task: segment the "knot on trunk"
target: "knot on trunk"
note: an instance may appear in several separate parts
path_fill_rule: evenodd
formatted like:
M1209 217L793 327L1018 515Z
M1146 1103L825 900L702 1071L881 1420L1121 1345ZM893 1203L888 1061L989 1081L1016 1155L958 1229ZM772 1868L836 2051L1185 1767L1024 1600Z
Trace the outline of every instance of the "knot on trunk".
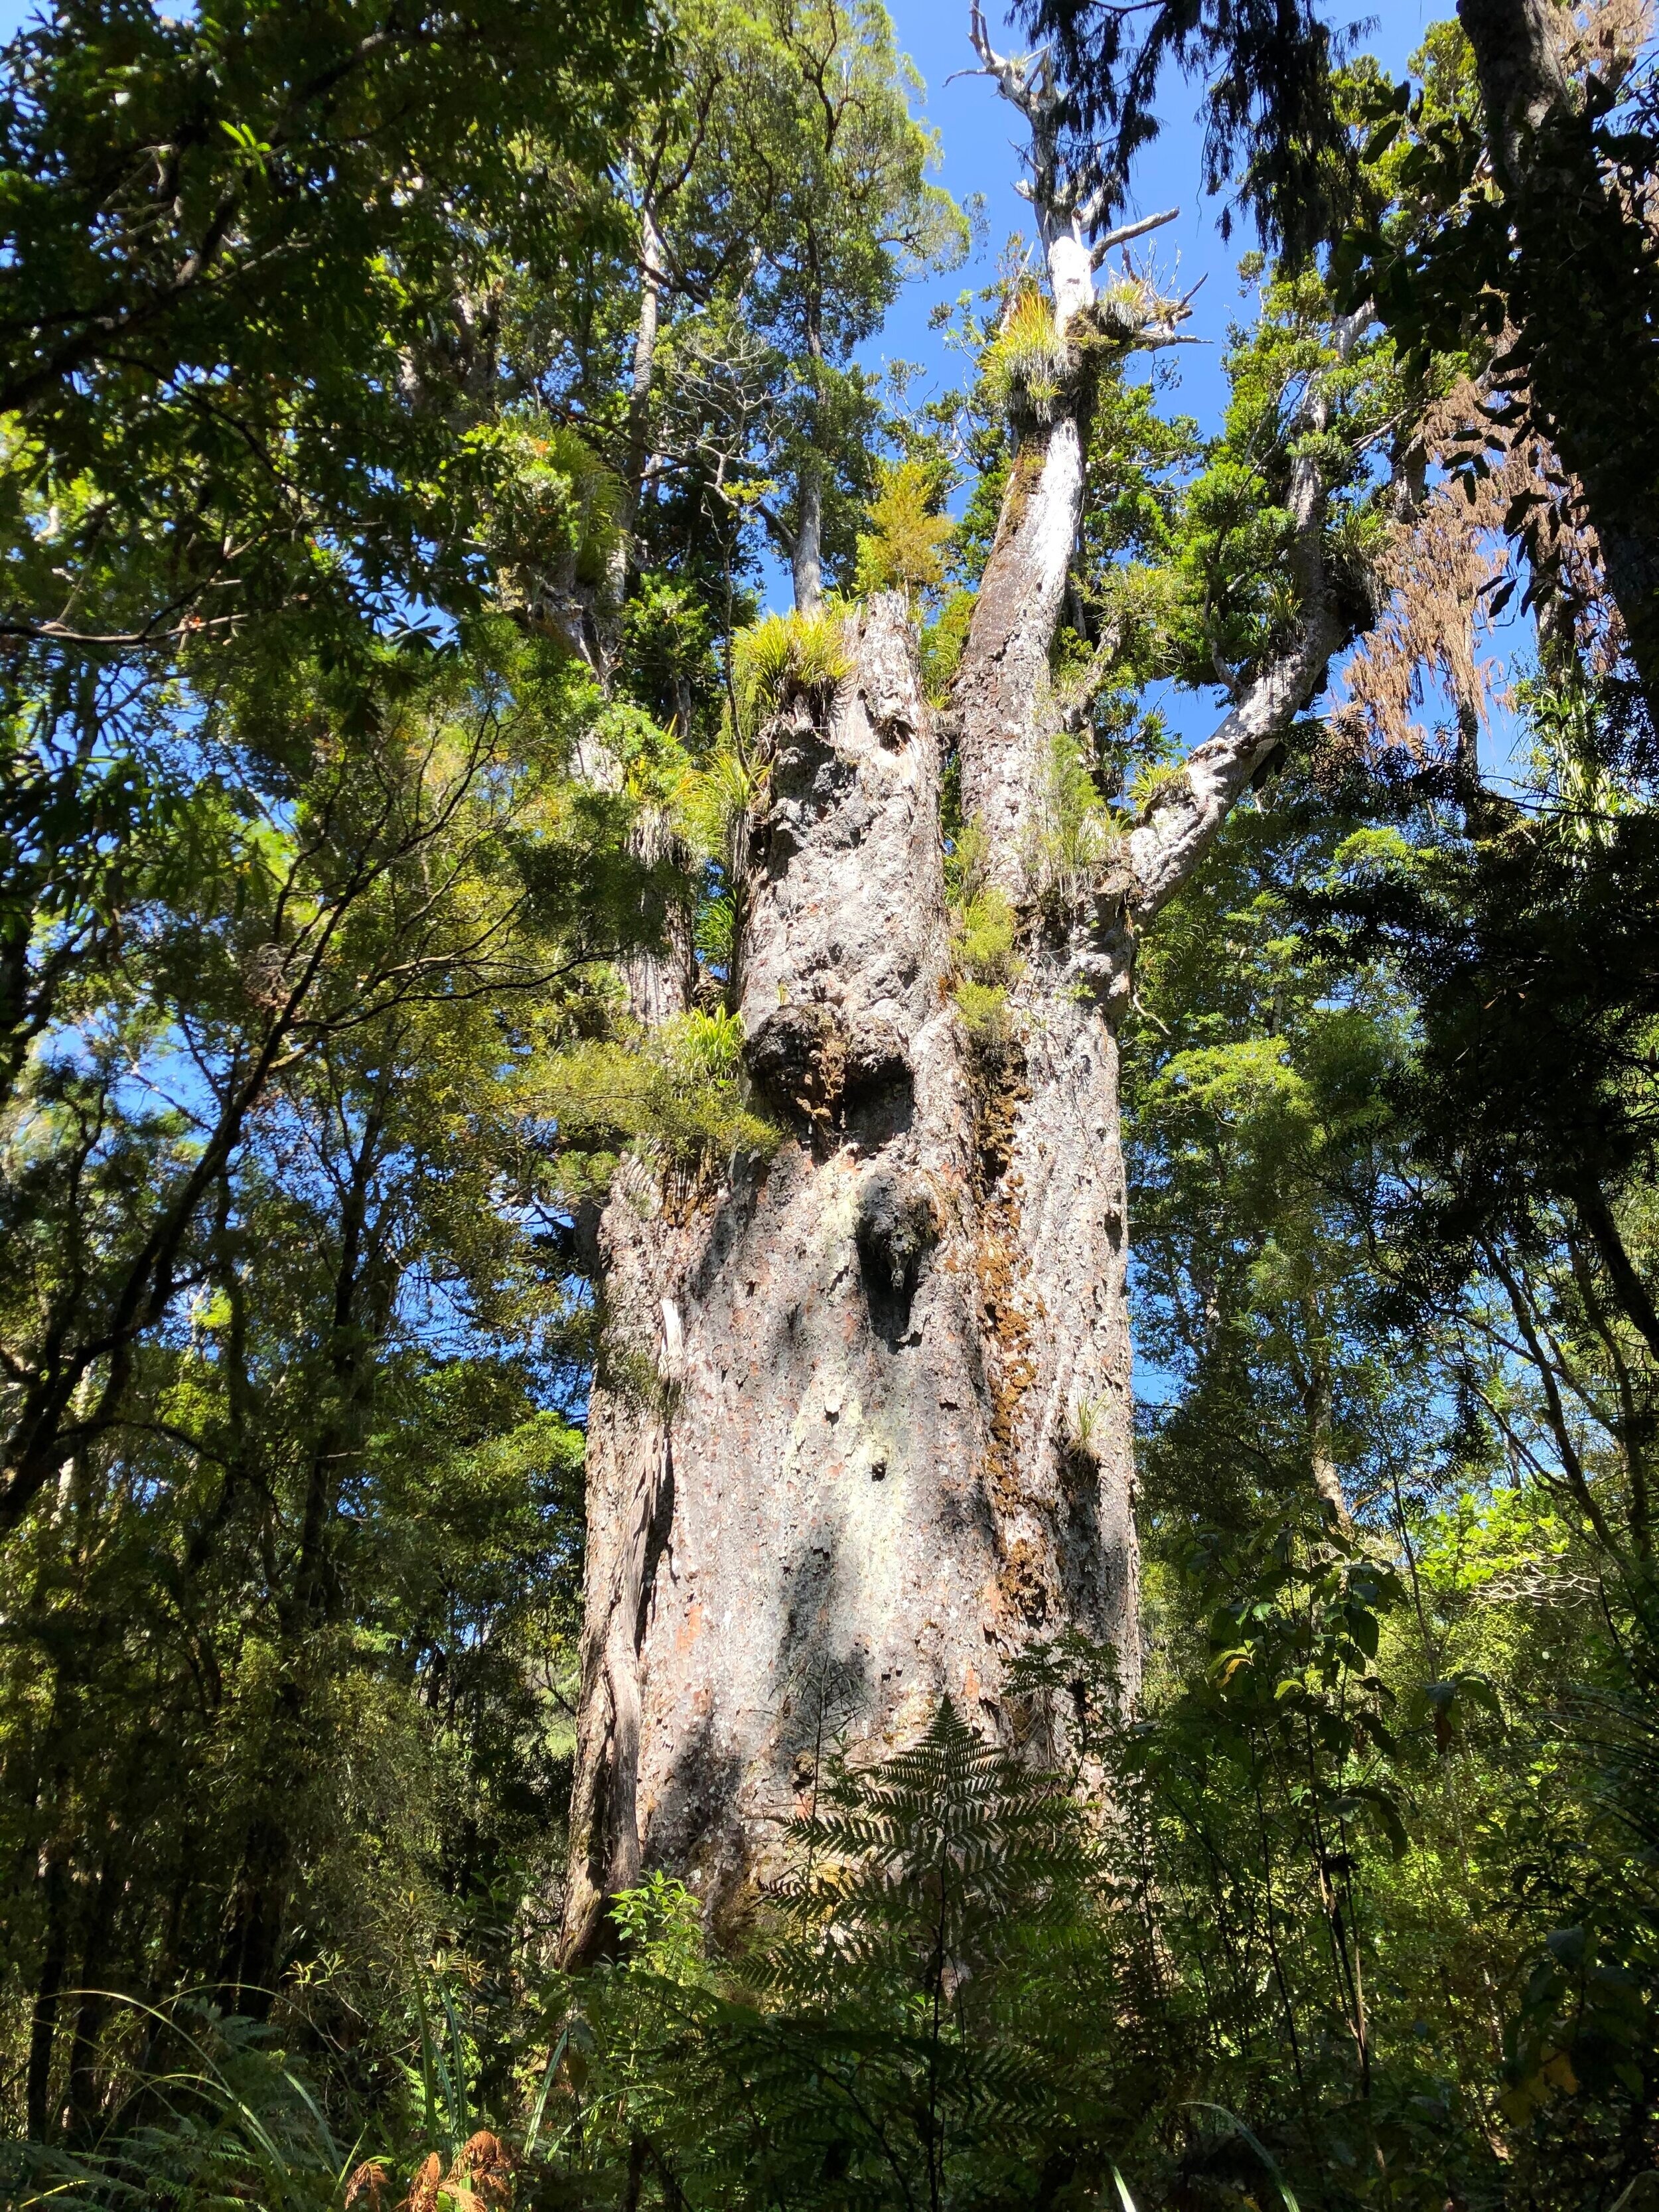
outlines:
M872 728L883 745L896 750L917 735L921 700L916 680L914 635L908 608L901 594L889 592L872 601L866 613L859 691Z
M1128 870L1115 866L1093 888L1093 916L1073 934L1069 968L1074 982L1109 1018L1115 1018L1126 1009L1131 1000L1137 943L1132 903L1133 878Z
M850 1100L908 1088L913 1072L904 1040L892 1025L879 1018L867 1016L848 1027L844 1081L845 1096Z
M912 1075L905 1042L888 1022L869 1015L850 1020L836 1008L819 1004L790 1005L769 1013L744 1042L744 1058L751 1079L761 1090L817 1127L826 1127L842 1121L848 1106L872 1097L908 1089Z
M760 863L777 876L811 841L816 825L842 802L857 781L855 766L838 754L828 736L803 706L772 726L767 804L754 822L754 853Z
M883 744L896 750L915 738L916 728L914 694L909 686L891 686L865 693L865 706L873 729Z
M847 1053L846 1027L833 1008L815 1005L784 1005L768 1015L744 1042L744 1058L753 1082L773 1098L814 1122L827 1123L836 1116L844 1088Z
M916 1170L877 1170L866 1176L860 1191L854 1237L873 1317L884 1334L893 1339L908 1330L911 1307L927 1255L939 1242L945 1229L939 1202L928 1178Z

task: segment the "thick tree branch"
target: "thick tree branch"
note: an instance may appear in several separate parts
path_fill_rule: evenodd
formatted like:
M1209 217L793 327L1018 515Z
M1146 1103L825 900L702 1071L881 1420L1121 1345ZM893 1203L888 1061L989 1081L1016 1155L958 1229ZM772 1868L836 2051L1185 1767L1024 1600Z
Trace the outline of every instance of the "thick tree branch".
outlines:
M1293 459L1288 505L1296 527L1291 557L1303 608L1298 635L1290 649L1240 686L1234 704L1212 737L1188 759L1182 779L1164 789L1127 842L1134 879L1128 902L1138 922L1150 918L1186 883L1231 810L1293 720L1316 695L1330 658L1341 644L1342 632L1331 600L1322 551L1328 499L1316 459L1305 450ZM1293 428L1306 438L1326 428L1330 415L1325 380L1311 380ZM1338 359L1346 362L1371 317L1369 306L1340 322L1333 337Z
M1650 1293L1632 1261L1602 1189L1593 1176L1584 1176L1574 1185L1571 1194L1574 1205L1596 1246L1622 1311L1641 1334L1655 1359L1659 1361L1659 1314Z

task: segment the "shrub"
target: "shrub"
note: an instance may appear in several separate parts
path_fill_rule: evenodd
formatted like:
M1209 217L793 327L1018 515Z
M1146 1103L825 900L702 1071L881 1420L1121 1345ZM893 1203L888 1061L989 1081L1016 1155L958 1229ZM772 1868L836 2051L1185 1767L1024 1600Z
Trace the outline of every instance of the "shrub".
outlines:
M1051 739L1037 805L1022 861L1030 897L1052 923L1063 927L1078 914L1115 838L1110 811L1100 796L1076 738L1061 732Z
M804 696L822 703L829 700L850 672L851 663L844 641L842 616L834 608L769 617L737 634L732 644L732 686L737 702L739 734L748 741L793 698Z
M508 605L532 601L550 592L557 597L579 588L598 592L606 582L620 536L623 492L620 482L574 429L528 416L471 434L472 445L489 447L504 473L491 524L491 542L500 566L498 586Z
M938 708L945 704L963 653L977 594L963 587L951 593L934 620L921 630L921 660L924 687L929 702Z
M88 2141L68 2147L26 2142L0 2147L0 2199L22 2209L51 2206L54 2212L115 2212L115 2207L167 2206L179 2212L206 2212L229 2204L256 2204L264 2212L327 2212L339 2202L355 2154L336 2139L315 2094L278 2045L271 2028L200 2002L179 2000L163 2008L133 2008L157 2063L142 2072L127 2096Z
M572 1984L564 2032L583 2062L562 2070L549 2103L548 2203L616 2203L639 2178L627 2201L736 2212L787 2205L794 2212L896 2212L930 2204L963 2208L1097 2202L1137 2124L1121 2093L1121 2066L1100 2026L1121 2007L1122 1933L1086 1813L1054 1780L983 1741L947 1701L916 1741L871 1767L825 1757L810 1814L787 1824L787 1870L766 1893L755 1938L736 1959L703 1954L696 1940L696 1899L659 1875L616 1901L623 1959Z
M979 1046L999 1046L1006 1042L1012 1031L1006 986L984 985L965 979L957 983L954 995L957 1011L971 1042Z
M908 600L914 593L937 592L944 584L947 551L956 532L951 520L938 511L937 473L919 459L882 464L879 491L867 512L871 530L857 540L857 588L863 596L885 591L902 591Z
M740 1078L741 1018L718 1011L689 1012L635 1040L586 1042L557 1056L548 1071L542 1106L558 1129L561 1182L568 1192L604 1189L625 1152L663 1171L696 1177L738 1152L766 1154L776 1146L777 1131L744 1104Z
M1013 416L1031 416L1040 422L1049 420L1070 370L1070 353L1056 326L1049 306L1035 287L1027 285L1015 295L1000 330L981 357L981 373L991 404Z
M992 886L979 892L957 909L955 947L957 965L961 975L979 984L1007 983L1016 978L1021 964L1015 955L1017 919L1012 902L1000 888Z
M1129 804L1139 817L1148 817L1165 795L1172 794L1187 782L1187 769L1183 762L1165 762L1149 763L1135 777L1129 793Z
M1001 1046L1010 1036L1007 991L1024 970L1018 950L1018 918L1012 901L1001 887L987 879L985 836L977 822L962 827L947 862L947 881L951 894L951 946L955 1003L971 1041L977 1046Z

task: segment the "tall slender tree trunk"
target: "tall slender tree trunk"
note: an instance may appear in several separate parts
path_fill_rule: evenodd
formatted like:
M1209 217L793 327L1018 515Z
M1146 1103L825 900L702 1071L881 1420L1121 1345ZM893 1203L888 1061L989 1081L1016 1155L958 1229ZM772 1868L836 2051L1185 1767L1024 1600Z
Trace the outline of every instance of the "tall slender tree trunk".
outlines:
M1345 1535L1352 1534L1353 1525L1335 1455L1334 1386L1328 1345L1312 1298L1304 1303L1308 1325L1307 1368L1303 1379L1303 1400L1308 1426L1309 1456L1314 1492L1328 1523Z
M1458 0L1457 13L1476 59L1492 157L1514 245L1504 263L1504 289L1533 406L1581 487L1641 684L1651 706L1659 710L1659 528L1655 520L1659 483L1659 258L1650 223L1610 177L1594 138L1595 117L1585 97L1569 83L1559 49L1567 15L1548 0Z
M634 537L651 450L651 401L660 322L662 289L665 279L665 249L651 198L646 197L641 210L639 266L641 293L629 385L626 453L621 482L616 533L596 624L601 684L608 691L619 651L628 585L634 562Z
M98 2116L97 2054L108 2002L104 1992L108 1977L108 1960L118 1886L113 1863L117 1848L113 1838L106 1846L94 1881L82 1954L76 2013L68 2068L65 2118L71 2136L91 2133Z
M70 1881L64 1845L56 1838L47 1847L41 1879L45 1911L45 1936L32 2013L26 2085L26 2123L30 2139L39 2141L46 2138L52 2121L50 2097L54 2045L69 1950Z
M389 1048L373 1103L357 1139L341 1200L325 1388L316 1428L306 1450L301 1516L289 1583L276 1597L275 1678L235 1882L225 1911L217 1978L240 2013L263 2019L274 1999L295 1878L296 1808L313 1769L319 1668L338 1663L319 1653L338 1616L341 1597L335 1551L340 1497L362 1453L372 1419L375 1348L384 1339L392 1291L380 1226L370 1214L374 1177L380 1169L395 1051Z
M904 602L878 597L847 624L851 672L833 696L788 699L761 736L766 793L752 823L738 982L750 1079L786 1131L776 1152L706 1186L666 1184L631 1170L602 1220L601 1355L589 1411L586 1612L565 1941L575 1958L603 1940L605 1895L661 1865L698 1884L715 1917L775 1849L780 1826L811 1788L815 1746L837 1728L870 1746L904 1737L946 1693L988 1734L1018 1739L1008 1668L1031 1643L1071 1628L1115 1650L1128 1688L1139 1674L1125 1186L1119 1119L1117 1023L1128 999L1135 930L1183 883L1232 802L1321 678L1332 642L1317 611L1291 654L1243 688L1218 732L1066 913L1033 898L1030 862L1060 710L1048 664L1083 507L1089 347L1077 347L1061 406L1017 453L950 715L967 806L984 823L993 868L1023 917L1025 963L1003 1042L975 1042L955 1011L940 838L941 735L924 700ZM1093 308L1093 258L1073 220L1045 240L1059 331ZM1316 610L1322 497L1312 463L1299 465L1291 502L1314 542L1297 574Z
M805 323L805 337L811 393L805 448L797 469L795 528L792 549L792 575L795 608L799 611L811 612L820 605L823 590L823 468L817 441L822 422L823 362L821 303L814 297L809 299Z
M797 496L797 525L792 549L792 577L795 609L808 613L820 606L823 594L822 546L823 491L822 468L817 454L809 454L802 459L798 475Z
M652 398L667 254L649 193L641 204L640 244L641 301L634 348L629 405L627 447L618 503L617 526L597 622L598 670L603 694L611 695L622 641L629 582L635 564L636 526L652 451ZM630 1006L641 1020L657 1024L686 1010L694 963L690 914L677 907L663 917L664 951L636 951L623 963ZM622 788L622 765L596 729L589 728L579 744L577 767L584 779L605 791ZM631 842L635 857L651 864L675 851L674 832L665 813L648 810L636 823Z

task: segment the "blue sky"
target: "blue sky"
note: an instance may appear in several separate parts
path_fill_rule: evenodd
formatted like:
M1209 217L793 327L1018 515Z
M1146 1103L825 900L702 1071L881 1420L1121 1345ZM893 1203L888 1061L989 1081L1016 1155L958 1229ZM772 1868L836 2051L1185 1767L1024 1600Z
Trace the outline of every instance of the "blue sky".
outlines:
M1020 121L984 76L952 76L976 64L968 36L968 0L886 0L899 42L926 82L925 118L939 136L943 162L937 177L960 201L981 193L986 203L986 244L965 268L945 276L919 279L900 297L881 336L863 350L868 366L895 358L921 364L941 390L962 380L963 364L927 326L933 304L989 281L1002 248L1012 232L1030 233L1029 210L1012 188L1020 173ZM1167 354L1181 380L1165 403L1170 410L1193 414L1205 430L1218 428L1226 395L1221 361L1227 325L1249 314L1237 275L1239 258L1256 241L1247 221L1224 244L1218 226L1222 206L1200 191L1202 85L1173 77L1164 87L1164 131L1136 163L1126 217L1179 206L1180 216L1151 240L1155 267L1167 290L1185 292L1203 277L1186 331L1202 343ZM1431 24L1453 14L1453 0L1383 0L1367 9L1341 0L1322 9L1334 28L1359 24L1361 46L1398 78ZM1224 707L1222 694L1178 694L1170 688L1158 701L1172 731L1193 743L1207 734ZM1002 52L1019 46L1000 0L986 0L994 44ZM1510 732L1504 729L1482 746L1494 769L1508 756ZM780 568L772 592L778 605L787 604L787 580Z
M926 327L928 306L968 284L989 281L997 255L1012 231L1029 231L1028 210L1012 189L1019 173L1018 120L983 76L948 81L953 73L975 65L968 38L968 0L886 0L900 44L915 63L927 85L926 118L941 137L944 164L937 177L958 199L983 193L988 209L988 250L962 273L911 285L872 353L922 362L951 381L951 371L938 337ZM1201 130L1194 118L1203 88L1176 79L1165 88L1165 131L1137 164L1127 214L1137 216L1178 204L1182 216L1155 237L1155 261L1160 272L1178 276L1182 291L1205 276L1188 329L1209 344L1182 350L1182 405L1207 425L1214 422L1224 397L1218 343L1241 304L1236 271L1239 257L1254 241L1245 225L1224 246L1216 226L1218 207L1199 192ZM1453 14L1452 0L1385 0L1367 9L1340 3L1323 10L1334 26L1372 19L1361 44L1398 76L1431 23ZM1000 52L1018 45L994 0L986 9Z

